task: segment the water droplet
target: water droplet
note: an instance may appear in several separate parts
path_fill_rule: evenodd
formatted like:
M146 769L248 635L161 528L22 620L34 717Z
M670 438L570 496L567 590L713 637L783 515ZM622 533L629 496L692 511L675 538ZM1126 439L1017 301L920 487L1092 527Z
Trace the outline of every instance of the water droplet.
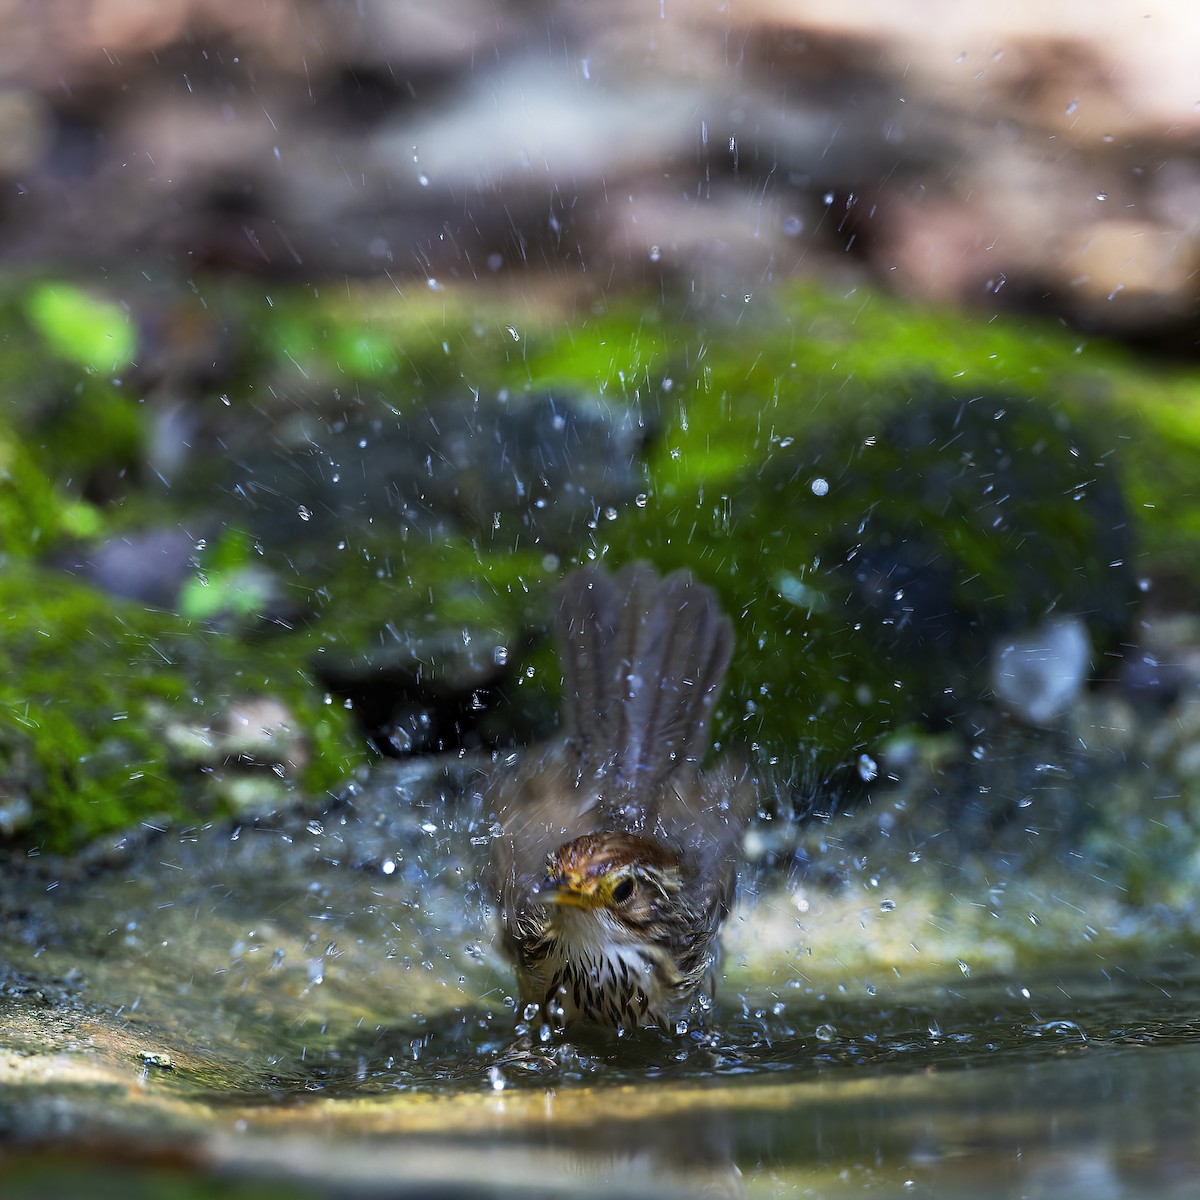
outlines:
M896 910L896 902L892 899L885 899L880 902L880 911L885 912L890 912Z
M858 757L856 768L861 779L866 782L870 782L877 778L878 772L878 766L875 760L867 753L863 753Z
M646 493L639 493L635 498L635 505L639 508L643 509L647 507L648 497Z
M653 263L659 262L661 257L661 251L659 246L654 245L649 248L649 260Z
M827 1043L832 1042L838 1037L836 1027L830 1024L823 1024L816 1027L815 1034L817 1040Z
M1104 201L1108 199L1108 193L1102 190L1096 193L1095 197L1097 201Z
M308 522L312 517L312 511L304 505L300 505L298 508L298 515L302 521Z
M827 480L821 477L817 477L812 481L810 486L812 492L815 496L822 497L828 494L829 489L829 485Z

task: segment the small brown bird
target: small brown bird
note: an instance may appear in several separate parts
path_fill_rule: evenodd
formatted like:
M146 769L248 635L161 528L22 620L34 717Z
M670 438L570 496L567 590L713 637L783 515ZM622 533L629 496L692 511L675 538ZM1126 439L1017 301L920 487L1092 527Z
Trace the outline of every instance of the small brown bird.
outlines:
M647 563L632 563L613 575L594 565L576 570L564 581L556 624L565 685L560 737L547 748L527 754L499 784L497 803L501 834L494 842L493 867L505 948L515 963L522 1006L538 1005L539 1019L557 1028L582 1020L622 1031L650 1025L669 1030L701 988L711 992L717 937L734 895L738 842L754 801L747 775L720 766L703 773L699 764L709 748L708 724L733 651L732 628L714 593L682 569L662 578Z

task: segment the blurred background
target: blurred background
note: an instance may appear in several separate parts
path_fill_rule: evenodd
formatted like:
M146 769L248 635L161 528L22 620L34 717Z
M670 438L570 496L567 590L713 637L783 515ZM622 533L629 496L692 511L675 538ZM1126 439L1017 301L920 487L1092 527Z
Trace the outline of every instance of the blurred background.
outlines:
M9 271L54 263L152 280L216 270L298 279L392 276L399 284L427 277L484 284L519 276L525 285L603 295L653 282L708 301L800 274L865 277L910 300L1054 313L1078 325L1186 353L1194 345L1200 169L1197 162L1196 13L1187 0L965 6L937 0L908 5L767 0L510 4L454 0L434 6L406 0L53 0L35 5L3 0L0 63L0 261Z
M646 557L705 575L738 619L740 650L716 730L772 776L768 813L831 813L916 762L960 763L967 783L944 805L969 843L1011 823L1030 791L1042 794L1051 827L1075 835L1091 802L1030 775L1049 753L1106 779L1148 717L1177 713L1198 677L1192 598L1200 581L1196 509L1200 113L1190 4L921 5L802 3L426 4L395 0L0 0L0 369L9 470L0 505L11 622L0 738L8 796L0 828L15 844L71 849L151 815L264 812L293 797L319 798L367 761L518 746L553 730L558 679L545 622L557 579L582 557ZM984 801L971 764L998 737L1007 774ZM88 703L65 694L76 672L89 683ZM1174 774L1184 752L1169 740L1161 769Z

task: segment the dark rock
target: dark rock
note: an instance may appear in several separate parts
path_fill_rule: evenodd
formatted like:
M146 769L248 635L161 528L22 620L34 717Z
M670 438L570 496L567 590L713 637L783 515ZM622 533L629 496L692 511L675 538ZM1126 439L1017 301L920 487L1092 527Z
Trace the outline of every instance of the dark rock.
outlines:
M181 529L156 529L116 536L76 554L60 559L60 564L67 573L84 579L108 593L164 609L174 608L184 583L194 575L196 567L196 538Z

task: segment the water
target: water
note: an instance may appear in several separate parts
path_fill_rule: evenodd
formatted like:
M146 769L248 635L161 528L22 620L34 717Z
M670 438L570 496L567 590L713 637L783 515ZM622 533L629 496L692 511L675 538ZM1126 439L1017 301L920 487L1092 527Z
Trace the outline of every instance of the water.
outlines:
M766 879L730 933L727 971L712 1018L673 1035L575 1035L568 1041L518 1035L510 971L492 948L486 895L476 882L489 822L468 775L398 776L389 789L325 815L299 814L261 826L150 838L89 867L52 864L4 882L0 942L0 1151L7 1196L223 1193L347 1196L770 1196L1173 1197L1193 1194L1200 1149L1194 1136L1200 1101L1200 1021L1193 1005L1200 969L1188 946L1159 939L1144 958L1089 941L1056 962L995 967L983 946L944 954L924 972L881 973L869 947L841 938L839 956L797 923L784 881ZM879 923L912 921L914 908L901 885ZM776 945L754 959L746 947Z
M15 1125L24 1136L51 1133L60 1146L156 1169L171 1147L184 1146L205 1171L302 1178L316 1195L371 1194L389 1181L390 1194L514 1195L683 1195L940 1196L1169 1197L1193 1194L1200 1057L1192 1009L1196 971L1147 966L1107 982L1097 975L1039 980L1024 1002L1000 979L956 995L940 988L901 1006L848 1005L836 1014L837 1036L828 1043L803 1030L828 1013L819 1002L758 1019L720 1010L712 1038L646 1038L553 1048L544 1060L519 1057L503 1021L467 1011L423 1023L416 1045L408 1025L298 1024L283 1029L230 1004L201 1023L191 1004L159 1010L173 979L151 1006L155 1019L108 1020L94 1011L70 1016L40 1080L23 1079L7 1093L24 1107ZM168 1067L149 1061L151 1047L167 1046L173 1056Z

